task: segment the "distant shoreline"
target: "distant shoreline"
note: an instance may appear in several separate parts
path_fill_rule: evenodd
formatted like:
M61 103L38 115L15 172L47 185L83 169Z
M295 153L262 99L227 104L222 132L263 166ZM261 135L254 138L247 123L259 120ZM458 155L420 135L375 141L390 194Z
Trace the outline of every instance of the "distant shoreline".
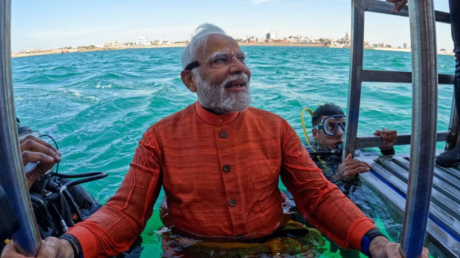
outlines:
M185 44L172 44L170 45L157 45L135 46L130 46L114 47L92 48L70 49L57 49L39 50L31 52L26 52L12 53L12 58L21 57L33 56L46 55L61 54L76 53L83 52L104 51L119 50L130 49L134 49L157 48L161 48L180 47L184 47L187 45Z
M135 46L109 47L99 48L66 49L57 49L39 50L32 52L21 52L12 54L12 58L45 55L62 54L82 52L103 51L130 49L162 48L183 47L187 45L186 44L179 43L181 44L157 45ZM291 47L309 47L332 48L349 48L347 47L335 47L325 46L321 44L314 44L292 43L239 43L240 46L257 46L276 47L280 46ZM377 50L388 51L407 52L411 52L411 49L391 48L366 48L364 49ZM438 54L443 55L454 55L454 53L442 53L438 52Z

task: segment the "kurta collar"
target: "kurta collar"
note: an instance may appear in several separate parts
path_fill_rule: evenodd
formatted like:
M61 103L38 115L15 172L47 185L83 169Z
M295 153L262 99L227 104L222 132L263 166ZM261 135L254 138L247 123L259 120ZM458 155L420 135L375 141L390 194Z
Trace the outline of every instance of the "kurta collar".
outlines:
M208 111L201 106L199 102L196 102L195 107L198 117L199 117L206 123L216 126L221 126L226 125L232 122L239 116L240 112L235 112L227 114L219 115L217 115Z

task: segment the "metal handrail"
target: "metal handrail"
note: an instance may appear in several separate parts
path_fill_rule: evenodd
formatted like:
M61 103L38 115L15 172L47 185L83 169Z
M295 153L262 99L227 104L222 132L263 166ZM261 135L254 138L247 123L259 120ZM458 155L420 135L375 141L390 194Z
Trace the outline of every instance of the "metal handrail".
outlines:
M6 193L20 225L19 231L14 234L13 239L16 247L19 251L27 256L36 256L41 245L40 237L33 213L23 166L17 132L14 105L14 100L12 84L11 53L11 0L0 0L0 118L1 122L0 127L0 181Z
M406 206L401 242L401 249L403 257L420 257L424 244L430 204L434 172L434 160L436 148L437 110L437 76L438 72L437 68L436 33L433 0L409 0L409 15L411 34L412 56L412 69L413 93L411 154Z

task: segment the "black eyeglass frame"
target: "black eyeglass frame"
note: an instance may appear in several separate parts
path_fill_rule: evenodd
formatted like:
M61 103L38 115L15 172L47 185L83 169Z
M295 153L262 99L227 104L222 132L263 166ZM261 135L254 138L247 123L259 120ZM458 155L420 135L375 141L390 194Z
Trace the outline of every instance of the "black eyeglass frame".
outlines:
M198 61L195 61L190 63L183 69L189 71L190 71L195 68L201 65L199 63Z
M195 61L190 63L183 69L189 71L190 71L195 68L200 66L199 62L197 61ZM244 63L242 64L246 65L244 60L247 59L248 55L247 53L241 52L243 55L243 59L241 62L239 59L239 62ZM231 54L228 58L227 62L229 62L233 56L237 57L238 53L236 54ZM213 64L214 66L214 63Z

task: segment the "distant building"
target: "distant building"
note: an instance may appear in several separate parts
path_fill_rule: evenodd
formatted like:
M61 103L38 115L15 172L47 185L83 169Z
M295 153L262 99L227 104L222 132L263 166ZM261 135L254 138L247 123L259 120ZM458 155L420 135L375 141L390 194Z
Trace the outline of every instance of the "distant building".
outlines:
M382 42L383 43L376 43L371 46L374 48L384 48L385 46L386 45Z
M302 40L302 36L296 35L298 36L290 36L288 37L290 42L293 43L300 43Z
M351 45L351 41L349 36L347 31L346 34L343 38L342 38L335 41L335 46L348 47Z
M337 46L334 41L334 40L329 38L324 41L325 42L324 45L328 47L335 47Z
M148 40L149 39L144 38L146 37L140 36L138 38L137 37L135 41L136 43L134 44L139 45L148 45L150 44Z
M265 42L265 39L262 37L259 38L258 39L257 37L256 42L261 43Z
M247 36L247 38L242 42L247 43L252 43L257 42L257 38L254 36Z
M307 36L303 37L302 42L302 43L307 44L314 42L313 41L313 40L309 38Z
M272 41L275 43L289 43L289 40L286 38L282 39L276 39Z
M408 49L408 45L405 43L403 43L403 49Z
M266 38L264 39L269 40L271 39L271 32L270 32L266 34Z

